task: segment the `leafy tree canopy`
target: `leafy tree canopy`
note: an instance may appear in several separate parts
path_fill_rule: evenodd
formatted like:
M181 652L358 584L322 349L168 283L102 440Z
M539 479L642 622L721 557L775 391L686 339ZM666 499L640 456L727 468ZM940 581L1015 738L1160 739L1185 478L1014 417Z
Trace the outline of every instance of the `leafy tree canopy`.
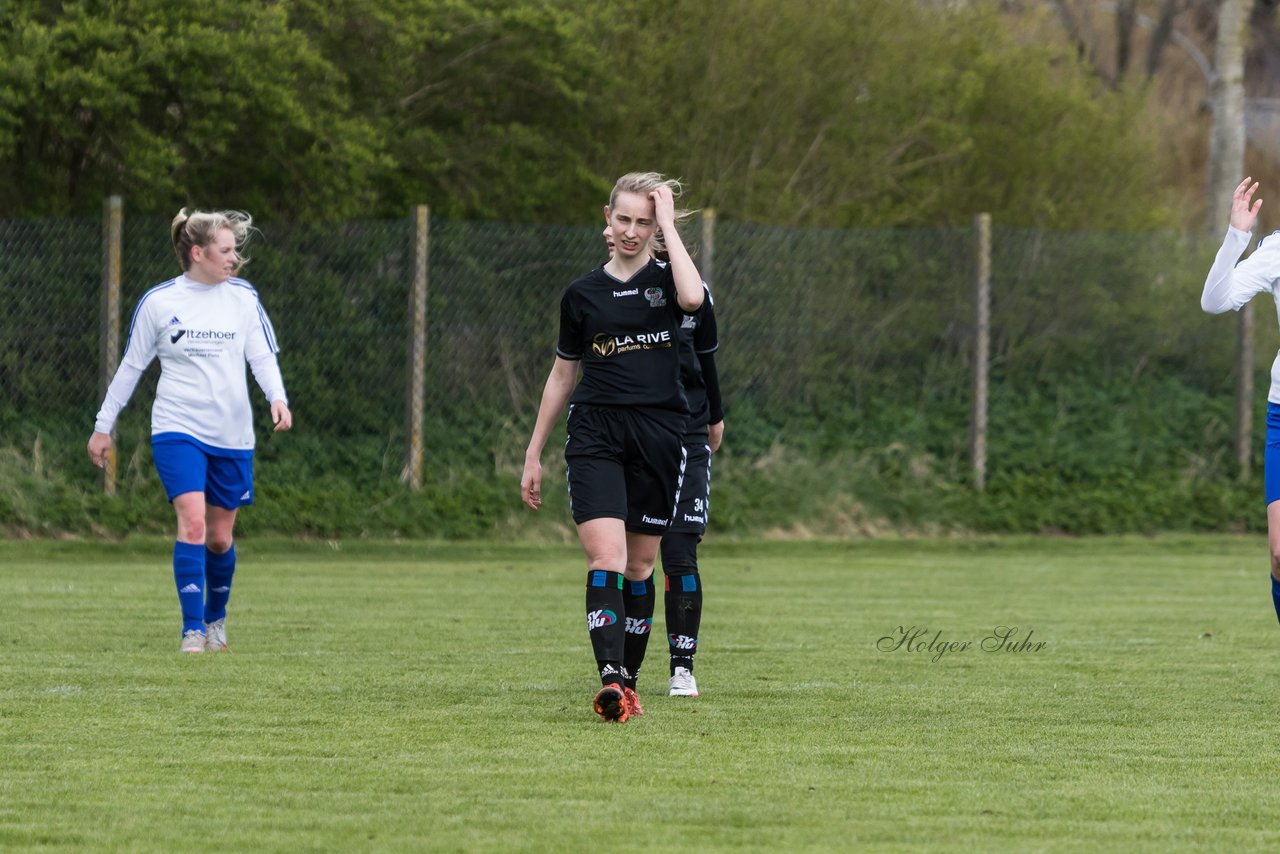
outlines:
M772 223L845 226L955 224L985 210L1007 224L1142 229L1171 222L1169 199L1151 195L1158 176L1157 146L1140 127L1139 95L1108 91L1073 56L1016 43L989 4L904 3L899 0L645 0L381 0L287 0L265 5L212 0L193 6L150 0L5 0L0 32L0 217L94 213L107 193L122 193L134 210L168 212L182 204L246 208L265 218L330 219L401 216L417 202L449 217L560 222L594 218L616 174L653 168L687 179L693 204L717 207L725 218Z

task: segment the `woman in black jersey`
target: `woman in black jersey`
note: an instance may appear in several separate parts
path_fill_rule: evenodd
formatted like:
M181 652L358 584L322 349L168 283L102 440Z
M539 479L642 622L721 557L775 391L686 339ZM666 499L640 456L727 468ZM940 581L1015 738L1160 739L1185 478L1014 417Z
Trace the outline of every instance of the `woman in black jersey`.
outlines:
M638 669L643 644L628 644L628 636L647 641L654 604L653 570L662 535L669 528L678 496L684 460L682 437L690 413L680 380L679 329L684 315L697 312L705 298L701 278L678 233L675 194L680 184L655 173L630 173L619 179L603 212L615 238L615 253L608 263L571 283L562 296L559 340L526 455L521 487L522 500L535 511L541 503L541 454L554 422L570 403L565 454L571 508L587 562L586 618L602 684L592 706L604 720L621 722L641 711L634 690L626 686L628 669ZM657 240L669 255L669 263L650 257L650 242ZM575 386L577 361L582 363L582 381Z

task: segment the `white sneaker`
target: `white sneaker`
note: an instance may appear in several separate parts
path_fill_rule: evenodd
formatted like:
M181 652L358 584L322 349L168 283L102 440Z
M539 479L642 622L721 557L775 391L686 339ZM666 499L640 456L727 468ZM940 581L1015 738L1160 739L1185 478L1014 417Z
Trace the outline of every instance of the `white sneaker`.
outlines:
M205 633L195 629L184 632L180 648L180 653L204 653L206 644L206 637Z
M205 628L206 632L206 639L205 650L212 652L229 652L226 638L225 617L211 623L207 623Z
M670 679L669 696L676 696L695 697L699 696L694 676L689 669L682 667L676 667Z

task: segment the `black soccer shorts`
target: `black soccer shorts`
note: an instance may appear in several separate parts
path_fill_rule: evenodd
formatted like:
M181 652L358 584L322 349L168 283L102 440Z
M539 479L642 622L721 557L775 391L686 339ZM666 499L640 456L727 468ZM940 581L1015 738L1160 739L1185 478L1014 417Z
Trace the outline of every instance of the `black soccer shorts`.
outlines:
M675 414L668 418L637 409L602 407L578 404L570 408L565 454L570 503L574 521L578 524L597 518L618 518L624 520L627 530L634 533L661 535L669 529L680 491L684 467L684 450L681 439L685 419Z
M705 533L708 519L711 470L711 451L705 439L684 443L686 455L685 471L675 515L668 532L692 533L702 537Z

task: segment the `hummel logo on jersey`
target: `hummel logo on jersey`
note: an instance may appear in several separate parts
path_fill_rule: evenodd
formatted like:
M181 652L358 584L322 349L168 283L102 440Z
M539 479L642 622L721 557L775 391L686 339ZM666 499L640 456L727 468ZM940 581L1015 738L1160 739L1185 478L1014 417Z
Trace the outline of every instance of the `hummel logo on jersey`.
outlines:
M193 583L189 583L178 592L183 593L197 593L201 592L201 588L197 584Z
M171 343L175 344L186 334L186 330L180 330L174 334L170 337Z
M672 647L682 650L691 650L696 648L697 644L697 639L683 635L671 634L669 637L669 642Z
M613 291L613 296L616 298L638 295L640 290L637 288L627 290L619 291Z
M695 315L685 315L683 318L681 328L684 329L696 329L697 325L697 321Z
M642 515L642 521L647 524L666 526L668 525L670 520L653 518L646 515Z

